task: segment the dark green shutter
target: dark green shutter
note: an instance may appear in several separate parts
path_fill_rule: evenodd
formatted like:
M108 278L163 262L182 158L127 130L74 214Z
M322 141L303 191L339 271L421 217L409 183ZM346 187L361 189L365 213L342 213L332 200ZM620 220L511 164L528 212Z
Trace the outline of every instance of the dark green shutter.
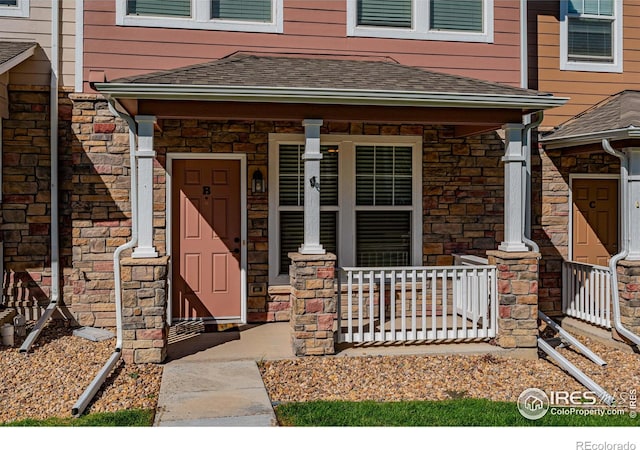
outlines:
M358 0L357 5L357 25L389 27L411 28L412 24L412 0Z
M127 14L130 15L155 16L166 16L189 17L191 16L191 0L127 0Z
M264 22L272 22L272 11L271 0L212 0L212 19L223 19L243 21Z
M483 0L431 0L430 11L430 29L435 30L465 31L468 32L483 32Z

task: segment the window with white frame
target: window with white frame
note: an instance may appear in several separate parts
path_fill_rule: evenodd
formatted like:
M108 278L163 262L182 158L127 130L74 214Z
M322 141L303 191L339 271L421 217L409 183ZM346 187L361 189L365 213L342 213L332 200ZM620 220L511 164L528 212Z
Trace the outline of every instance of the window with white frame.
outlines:
M493 42L493 0L348 0L348 35L355 36L380 37L410 39L443 40L477 42Z
M327 251L336 254L340 265L370 267L421 264L422 255L421 234L422 229L421 188L421 137L321 136L320 197L320 242ZM288 284L289 252L297 252L304 239L304 162L301 157L304 152L304 136L296 136L298 143L289 135L270 135L270 214L269 223L270 283Z
M608 72L622 72L622 0L563 0L561 4L561 70Z
M282 33L282 0L117 0L116 21L118 25L219 30L234 31L265 32Z
M0 0L0 16L7 17L20 17L24 18L29 17L29 0Z

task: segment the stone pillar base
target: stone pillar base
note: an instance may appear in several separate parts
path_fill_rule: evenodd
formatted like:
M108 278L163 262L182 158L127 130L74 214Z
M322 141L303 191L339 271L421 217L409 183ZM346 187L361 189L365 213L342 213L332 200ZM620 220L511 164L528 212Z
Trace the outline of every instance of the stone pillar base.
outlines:
M617 269L620 306L620 319L623 326L636 335L640 335L640 261L621 260L618 264ZM622 341L626 341L613 329L613 337Z
M332 254L316 255L305 255L298 253L289 253L292 262L290 267L291 301L292 308L290 318L293 350L296 356L326 355L335 353L334 330L334 324L337 296L334 285L336 256Z
M162 363L166 357L168 341L168 328L166 319L167 305L167 287L168 257L164 257L143 259L123 258L121 262L121 268L123 291L123 347L122 351L125 361L131 363Z
M498 333L496 341L503 348L533 349L537 348L538 326L538 275L540 254L535 252L517 252L487 251L489 264L497 266L498 304ZM531 352L532 356L538 354Z

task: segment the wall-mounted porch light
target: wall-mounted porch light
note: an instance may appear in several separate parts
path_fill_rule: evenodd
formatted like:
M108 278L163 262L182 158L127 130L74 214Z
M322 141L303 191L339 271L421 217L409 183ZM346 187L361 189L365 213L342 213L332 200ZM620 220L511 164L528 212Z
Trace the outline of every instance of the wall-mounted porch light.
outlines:
M252 178L252 192L253 194L266 192L266 184L262 173L259 168L254 171Z

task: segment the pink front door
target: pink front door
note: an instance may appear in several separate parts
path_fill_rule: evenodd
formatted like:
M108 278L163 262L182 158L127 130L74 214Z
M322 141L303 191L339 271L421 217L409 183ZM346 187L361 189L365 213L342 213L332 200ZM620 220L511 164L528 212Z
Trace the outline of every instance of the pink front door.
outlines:
M176 160L173 164L173 227L172 240L173 270L172 313L174 319L201 318L227 321L241 318L241 251L240 161L235 160Z

